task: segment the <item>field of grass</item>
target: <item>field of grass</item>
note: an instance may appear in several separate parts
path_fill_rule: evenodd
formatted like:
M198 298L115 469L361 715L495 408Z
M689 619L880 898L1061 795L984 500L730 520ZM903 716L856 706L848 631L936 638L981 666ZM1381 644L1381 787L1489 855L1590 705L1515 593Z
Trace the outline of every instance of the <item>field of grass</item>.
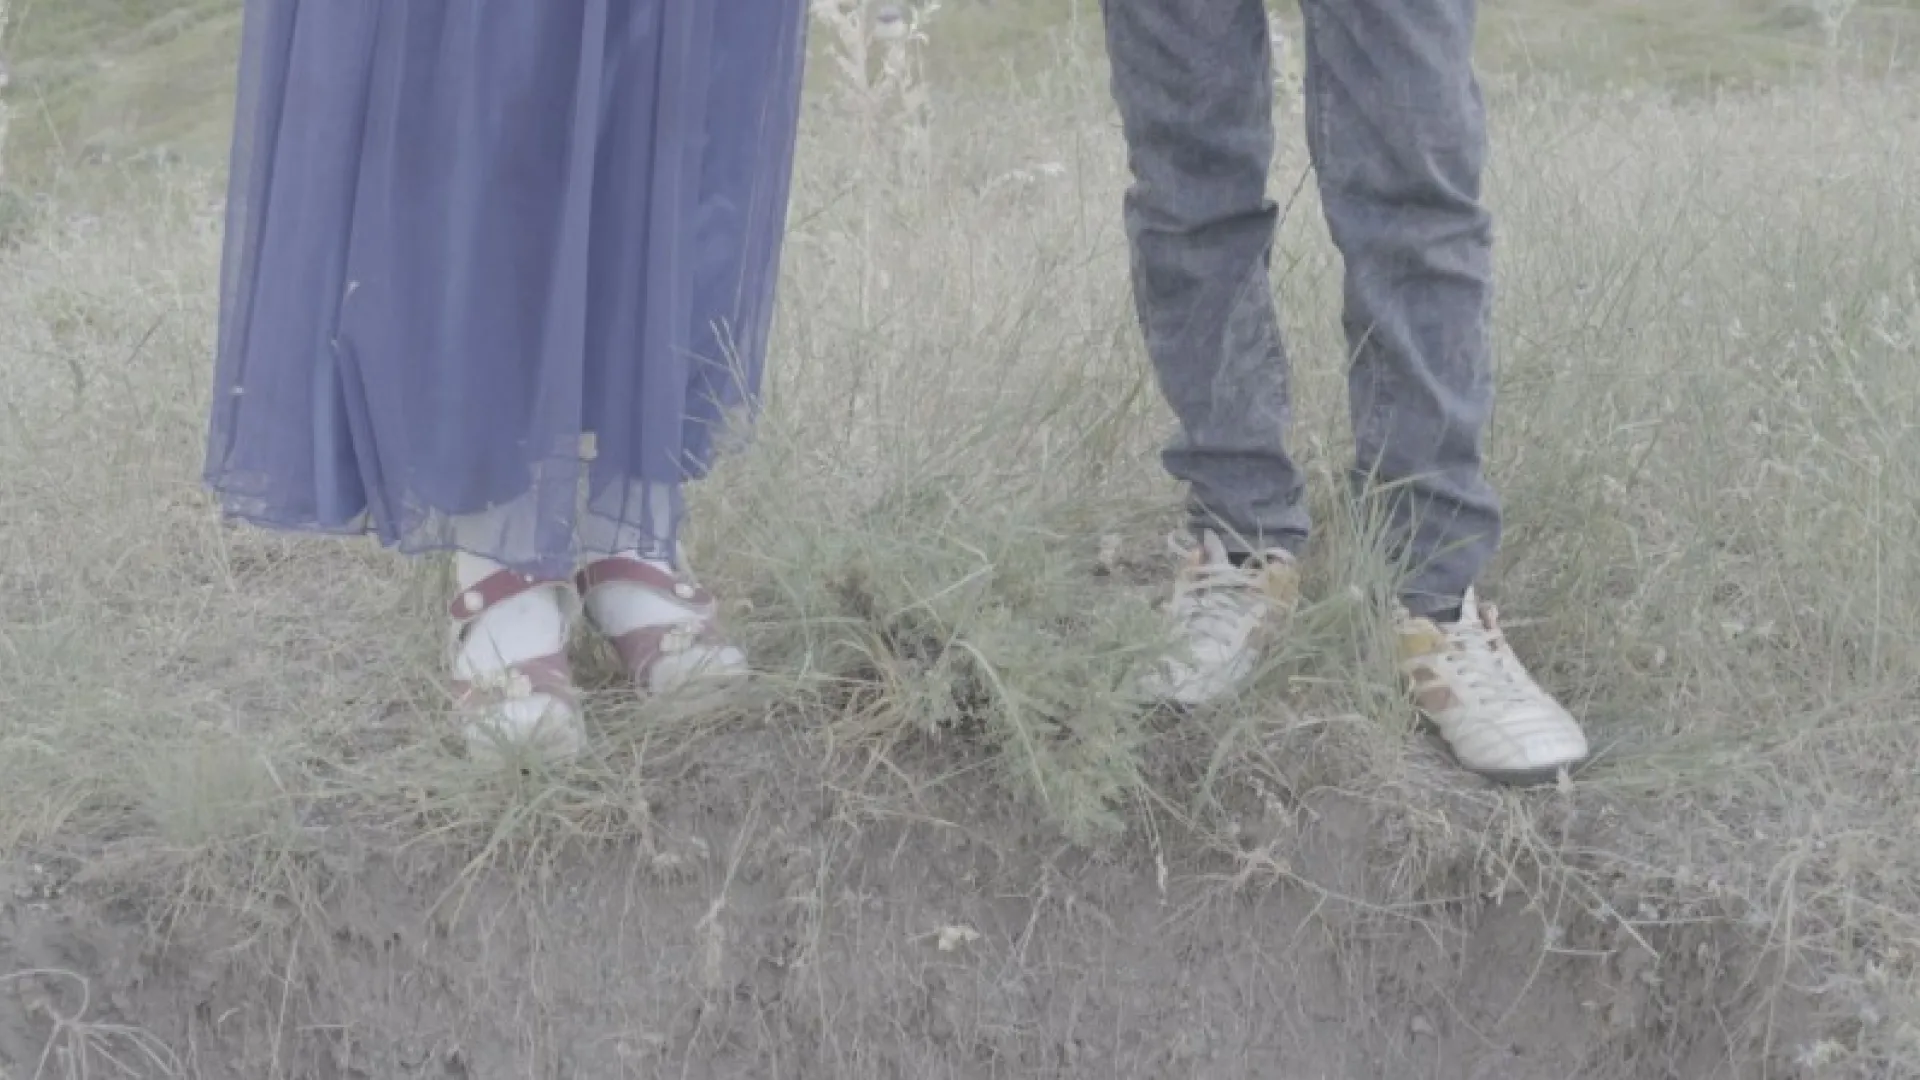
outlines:
M1410 720L1382 663L1377 559L1334 495L1346 443L1337 273L1296 138L1285 138L1273 186L1288 203L1274 280L1299 370L1301 430L1323 532L1308 562L1310 600L1250 701L1181 721L1130 710L1118 690L1154 647L1173 492L1154 455L1168 422L1139 352L1117 210L1126 175L1091 22L954 4L929 31L930 120L821 73L809 98L767 415L757 442L696 494L694 554L766 671L745 703L720 718L628 699L596 672L596 751L582 766L521 776L477 768L451 750L440 705L440 573L359 545L276 538L218 523L198 485L219 244L220 99L232 5L15 0L15 157L29 204L0 241L0 970L0 1077L984 1076L1877 1078L1920 1076L1920 501L1920 186L1920 85L1888 66L1912 7L1859 5L1835 54L1787 6L1489 3L1501 402L1490 453L1511 514L1507 547L1489 582L1526 660L1587 720L1600 760L1561 791L1505 793L1458 776ZM119 148L184 147L177 161L78 152L111 137Z
M239 0L13 0L16 127L12 144L13 172L42 179L80 159L120 158L158 151L211 168L223 163ZM1660 86L1687 92L1766 83L1795 72L1821 69L1838 58L1849 70L1909 71L1920 54L1920 2L1909 0L1635 0L1488 0L1483 11L1482 62L1494 74L1540 73L1586 86ZM1027 81L1045 78L1060 54L1098 46L1098 0L948 0L939 15L943 36L930 61L938 79ZM1296 28L1299 15L1291 4L1271 4L1281 23ZM1831 43L1821 20L1826 9L1842 16Z

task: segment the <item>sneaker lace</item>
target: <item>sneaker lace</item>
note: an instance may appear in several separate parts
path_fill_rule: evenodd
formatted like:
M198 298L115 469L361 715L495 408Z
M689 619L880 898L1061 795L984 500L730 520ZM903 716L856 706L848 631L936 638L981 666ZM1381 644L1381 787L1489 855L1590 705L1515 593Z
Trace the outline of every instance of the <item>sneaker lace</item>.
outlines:
M1537 701L1542 692L1532 678L1520 665L1497 625L1494 612L1489 608L1483 614L1483 621L1464 621L1443 628L1448 647L1448 657L1462 685L1478 699L1491 705L1513 707L1529 705Z
M1227 564L1196 568L1183 581L1174 598L1173 611L1176 620L1194 637L1214 644L1229 645L1237 643L1261 617L1258 610L1259 582L1254 572Z

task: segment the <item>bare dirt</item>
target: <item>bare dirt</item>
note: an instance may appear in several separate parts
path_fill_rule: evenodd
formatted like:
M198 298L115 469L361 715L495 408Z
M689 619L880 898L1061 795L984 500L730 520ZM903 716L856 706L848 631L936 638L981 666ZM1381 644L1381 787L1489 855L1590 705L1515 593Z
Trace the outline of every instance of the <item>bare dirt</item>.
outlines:
M655 797L606 833L474 853L425 845L406 821L388 837L312 824L313 844L258 891L273 910L209 906L149 851L55 852L9 871L0 908L0 970L20 972L0 988L0 1058L8 1077L402 1078L825 1077L1431 1077L1464 1080L1790 1076L1799 1020L1759 938L1709 901L1654 900L1621 878L1613 895L1575 898L1500 847L1501 822L1523 818L1566 859L1589 858L1610 814L1578 791L1514 797L1464 785L1422 803L1330 789L1245 794L1232 851L1169 823L1104 852L1069 847L961 771L947 782L911 785L897 776L936 774L926 764L861 785L850 770L796 768L818 754L807 739L772 722L713 735L692 768L654 784ZM1307 735L1269 747L1305 760ZM1578 881L1605 882L1592 861Z

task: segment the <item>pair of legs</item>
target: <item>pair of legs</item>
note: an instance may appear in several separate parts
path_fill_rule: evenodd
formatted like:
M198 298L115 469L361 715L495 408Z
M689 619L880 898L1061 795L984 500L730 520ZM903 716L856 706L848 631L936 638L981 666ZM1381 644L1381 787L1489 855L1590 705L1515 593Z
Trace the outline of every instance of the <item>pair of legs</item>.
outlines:
M1456 608L1500 541L1500 506L1482 468L1482 436L1492 407L1488 328L1491 287L1491 222L1479 199L1486 143L1483 107L1472 71L1475 0L1303 0L1307 136L1328 226L1344 261L1354 492L1377 491L1409 565L1405 604L1419 616ZM1105 16L1114 83L1136 181L1125 201L1138 312L1162 390L1181 424L1165 466L1188 486L1194 527L1221 530L1231 551L1300 550L1309 531L1302 475L1285 446L1292 416L1287 355L1271 298L1269 264L1278 207L1265 195L1274 142L1270 41L1264 0L1108 0Z
M746 657L720 634L714 602L687 572L678 550L681 492L679 484L639 483L627 495L642 504L618 517L590 510L578 521L578 548L586 553L569 579L522 572L477 552L512 543L511 533L532 528L535 517L532 500L518 500L488 511L454 518L456 592L448 606L453 628L451 665L457 704L470 751L488 757L504 749L529 749L551 757L572 757L586 739L566 651L578 609L613 645L636 688L651 693L728 681L745 672Z
M1402 595L1408 673L1424 706L1465 761L1485 773L1532 777L1572 765L1587 753L1577 725L1521 672L1472 586L1500 542L1500 504L1484 473L1482 447L1494 397L1490 366L1491 220L1480 199L1487 144L1485 114L1472 63L1476 0L1303 0L1307 140L1330 233L1343 258L1354 497L1377 500L1406 573ZM1292 417L1288 358L1271 297L1269 265L1278 208L1266 193L1274 144L1271 40L1264 0L1103 0L1107 44L1134 180L1124 205L1137 310L1160 387L1180 422L1165 467L1188 486L1191 527L1201 541L1176 593L1175 609L1193 652L1153 682L1162 697L1194 704L1232 690L1251 672L1262 625L1290 593L1291 568L1309 533L1302 474L1285 446Z
M706 473L724 427L753 406L764 361L793 157L807 11L799 0L245 0L229 191L220 327L205 476L231 515L292 532L369 533L408 553L455 551L453 686L470 735L492 732L572 749L580 740L565 642L577 604L621 650L636 681L655 689L663 671L704 658L737 667L738 654L713 640L711 603L675 558L681 485Z

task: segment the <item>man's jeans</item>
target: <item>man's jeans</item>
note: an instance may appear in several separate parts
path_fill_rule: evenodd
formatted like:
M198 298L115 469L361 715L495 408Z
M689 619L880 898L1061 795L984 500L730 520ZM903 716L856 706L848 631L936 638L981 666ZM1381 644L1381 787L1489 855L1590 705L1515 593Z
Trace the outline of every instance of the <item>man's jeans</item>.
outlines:
M1351 477L1356 495L1379 499L1410 572L1403 599L1417 615L1456 606L1500 542L1500 508L1482 468L1483 432L1492 407L1488 332L1492 223L1479 201L1486 140L1483 103L1471 64L1475 0L1303 0L1307 139L1330 231L1345 263L1343 320L1350 348L1350 418L1357 451ZM1187 485L1194 526L1221 530L1230 549L1301 548L1309 530L1301 473L1283 445L1291 419L1288 365L1267 276L1278 208L1265 194L1274 140L1270 38L1263 0L1102 0L1114 94L1122 116L1134 182L1125 201L1136 306L1159 383L1181 426L1163 461Z

